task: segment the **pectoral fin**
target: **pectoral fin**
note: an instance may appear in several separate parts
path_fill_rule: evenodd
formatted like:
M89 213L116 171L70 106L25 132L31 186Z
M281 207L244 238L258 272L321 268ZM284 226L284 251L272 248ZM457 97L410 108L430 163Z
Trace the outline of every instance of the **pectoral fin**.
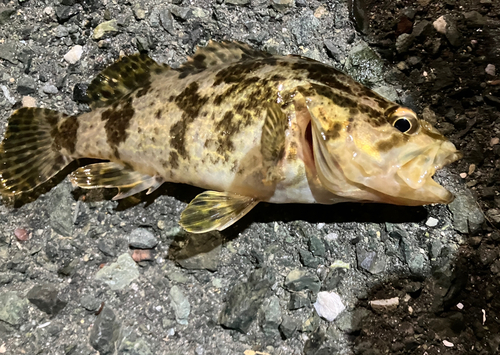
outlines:
M223 230L233 224L249 212L259 201L254 198L226 192L205 191L194 198L182 213L179 224L187 231L193 233L202 233L214 230Z
M261 153L263 157L264 172L265 176L264 183L270 184L282 180L283 178L279 164L280 160L283 158L285 150L285 135L287 124L287 117L279 105L275 103L272 103L268 105L267 114L262 130L261 143Z
M124 166L113 162L105 162L103 163L97 163L82 167L78 169L70 175L70 179L73 184L85 189L102 188L119 188L119 193L112 200L122 199L128 197L144 190L148 189L148 194L157 189L165 180L157 176L152 176L139 173Z

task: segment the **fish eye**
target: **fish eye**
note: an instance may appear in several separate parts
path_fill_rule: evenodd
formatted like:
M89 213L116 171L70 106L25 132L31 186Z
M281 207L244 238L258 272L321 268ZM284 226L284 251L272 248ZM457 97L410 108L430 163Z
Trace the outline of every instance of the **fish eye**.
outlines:
M411 110L406 108L398 107L393 113L389 115L389 121L391 122L392 126L399 130L400 132L411 135L416 133L419 131L420 125L415 113Z

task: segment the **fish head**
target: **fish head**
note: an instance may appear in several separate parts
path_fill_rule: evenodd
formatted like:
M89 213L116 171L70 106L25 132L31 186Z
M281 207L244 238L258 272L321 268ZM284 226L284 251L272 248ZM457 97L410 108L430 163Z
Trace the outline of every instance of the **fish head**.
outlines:
M329 191L348 200L389 203L400 205L420 205L451 202L455 196L431 178L436 171L444 166L461 158L461 153L429 123L419 118L412 110L399 106L353 81L354 85L361 87L359 96L346 95L328 87L310 89L306 101L311 120L310 132L316 173L323 187Z

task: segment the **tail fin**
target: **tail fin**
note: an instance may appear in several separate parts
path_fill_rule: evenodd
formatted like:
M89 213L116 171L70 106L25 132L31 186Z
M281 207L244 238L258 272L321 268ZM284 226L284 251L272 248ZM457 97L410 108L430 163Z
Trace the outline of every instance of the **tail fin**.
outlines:
M23 108L14 112L9 120L4 139L0 147L0 193L13 195L29 191L48 180L70 163L73 159L68 156L74 152L78 122L75 117L71 117L49 109L33 108Z

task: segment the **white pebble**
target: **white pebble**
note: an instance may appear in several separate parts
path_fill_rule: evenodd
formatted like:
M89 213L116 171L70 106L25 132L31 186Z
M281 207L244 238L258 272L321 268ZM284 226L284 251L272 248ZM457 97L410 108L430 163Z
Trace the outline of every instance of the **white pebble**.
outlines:
M433 25L437 32L441 33L442 34L446 34L446 29L447 23L444 16L442 16L437 19L437 20L433 22Z
M336 319L339 314L345 309L345 307L340 297L337 293L333 292L328 292L324 291L318 293L316 302L314 303L314 307L319 316L331 322Z
M431 217L430 216L426 222L426 225L429 227L433 227L437 226L437 225L439 221L435 218Z
M83 47L80 45L75 45L71 50L64 55L64 60L70 64L76 64L80 59L82 55L83 51Z
M327 224L323 223L318 223L317 225L317 229L320 230Z
M495 76L496 72L496 68L495 65L491 64L488 64L485 69L485 72L490 75L493 76Z
M371 307L374 311L381 312L392 311L396 309L399 305L399 298L397 297L393 297L395 298L376 300L370 301L369 303Z
M443 340L443 344L447 347L454 347L454 344L446 340Z
M332 233L328 233L324 238L328 241L332 241L335 240L340 236L336 233L334 232L330 232Z
M461 310L462 308L463 310L464 306L462 303L458 303L456 306L457 308Z

